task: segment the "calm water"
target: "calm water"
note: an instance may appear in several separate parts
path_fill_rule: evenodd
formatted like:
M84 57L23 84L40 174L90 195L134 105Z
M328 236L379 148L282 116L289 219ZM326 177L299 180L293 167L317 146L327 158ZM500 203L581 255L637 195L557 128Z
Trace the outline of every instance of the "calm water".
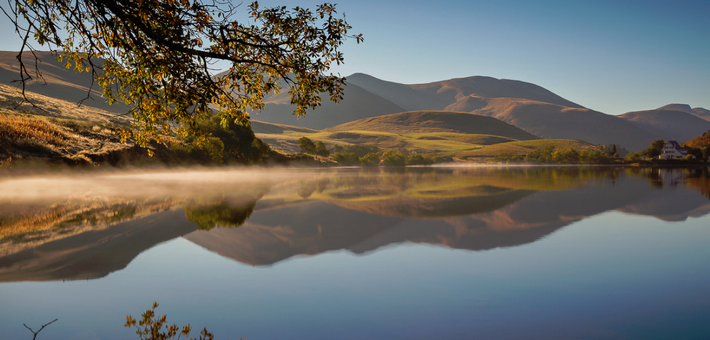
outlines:
M0 178L0 339L32 339L23 322L36 330L42 324L59 318L39 334L38 339L138 339L133 330L123 327L127 313L137 317L156 300L169 322L212 330L218 339L638 339L710 339L710 179L707 169L677 169L539 168L409 168L397 171L348 169L310 170L241 170L116 173L69 176Z

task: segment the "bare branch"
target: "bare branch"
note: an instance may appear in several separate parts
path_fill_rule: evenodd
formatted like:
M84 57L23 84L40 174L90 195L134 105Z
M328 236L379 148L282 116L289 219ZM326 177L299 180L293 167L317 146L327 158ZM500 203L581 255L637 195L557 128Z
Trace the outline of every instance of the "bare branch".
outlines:
M46 324L42 325L40 329L37 331L36 332L34 331L29 327L25 324L23 322L23 326L29 330L33 333L33 340L36 340L37 335L46 327L51 324L57 321L58 321L58 319L54 319L54 320Z

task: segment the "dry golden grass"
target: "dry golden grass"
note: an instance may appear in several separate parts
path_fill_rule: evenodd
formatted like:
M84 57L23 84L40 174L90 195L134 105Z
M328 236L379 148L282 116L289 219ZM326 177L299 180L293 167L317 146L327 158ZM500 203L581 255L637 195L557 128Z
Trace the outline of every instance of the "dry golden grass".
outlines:
M22 102L22 95L20 90L14 87L0 84L0 166L7 165L10 159L14 162L25 159L47 159L53 161L61 160L74 164L92 164L93 160L105 158L109 154L126 150L133 146L128 143L121 143L117 132L128 127L130 118L99 109L57 99L30 92L25 93L31 103Z
M84 121L90 121L96 124L115 124L123 126L128 126L131 120L128 116L85 105L79 105L75 102L68 101L54 98L28 91L24 94L30 102L24 101L21 90L15 87L3 84L0 84L0 107L10 111L41 116L70 119Z
M50 123L43 119L39 118L15 116L4 113L0 115L0 138L6 138L11 140L32 139L43 141L56 146L60 146L65 144L65 139L58 126Z

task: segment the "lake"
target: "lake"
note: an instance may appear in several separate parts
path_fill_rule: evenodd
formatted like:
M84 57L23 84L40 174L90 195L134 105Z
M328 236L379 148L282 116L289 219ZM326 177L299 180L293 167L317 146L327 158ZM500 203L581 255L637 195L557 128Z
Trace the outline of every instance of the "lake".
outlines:
M325 169L190 169L0 177L0 339L32 339L24 324L35 329L56 318L36 339L138 339L135 330L123 327L127 314L137 318L157 300L157 313L178 326L192 324L194 337L204 326L221 339L710 339L710 176L707 168L538 167L449 167L388 169L331 168Z

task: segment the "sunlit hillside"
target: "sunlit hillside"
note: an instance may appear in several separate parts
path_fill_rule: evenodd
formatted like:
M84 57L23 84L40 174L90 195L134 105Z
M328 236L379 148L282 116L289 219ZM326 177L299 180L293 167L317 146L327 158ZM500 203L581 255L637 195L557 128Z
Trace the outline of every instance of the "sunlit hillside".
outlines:
M595 146L583 141L562 139L544 139L540 140L520 141L514 141L505 143L501 143L487 146L468 152L463 153L461 157L493 157L505 153L512 153L517 155L524 156L531 151L536 150L541 150L547 148L552 148L558 150L564 150L572 148L580 150L589 149L596 149Z
M120 142L119 131L128 127L129 121L127 117L88 106L77 106L77 104L30 92L25 93L30 102L23 102L20 89L0 84L0 157L4 162L11 158L18 160L26 158L44 159L72 164L88 164L131 149L133 145Z
M471 114L463 112L439 111L413 111L363 119L343 124L325 130L328 131L349 131L354 130L365 131L388 132L401 134L414 133L434 133L441 132L467 134L482 134L498 136L518 140L525 140L538 139L538 137L497 119L481 115Z
M42 51L35 51L34 54L25 51L22 59L31 79L25 83L26 90L52 98L65 100L75 104L81 101L84 106L99 108L116 113L125 113L129 108L121 103L108 104L101 94L101 89L96 82L92 83L91 74L86 72L78 72L72 67L67 68L65 63L59 62L53 53ZM20 87L19 78L20 80L19 64L17 58L18 52L0 51L0 83Z

